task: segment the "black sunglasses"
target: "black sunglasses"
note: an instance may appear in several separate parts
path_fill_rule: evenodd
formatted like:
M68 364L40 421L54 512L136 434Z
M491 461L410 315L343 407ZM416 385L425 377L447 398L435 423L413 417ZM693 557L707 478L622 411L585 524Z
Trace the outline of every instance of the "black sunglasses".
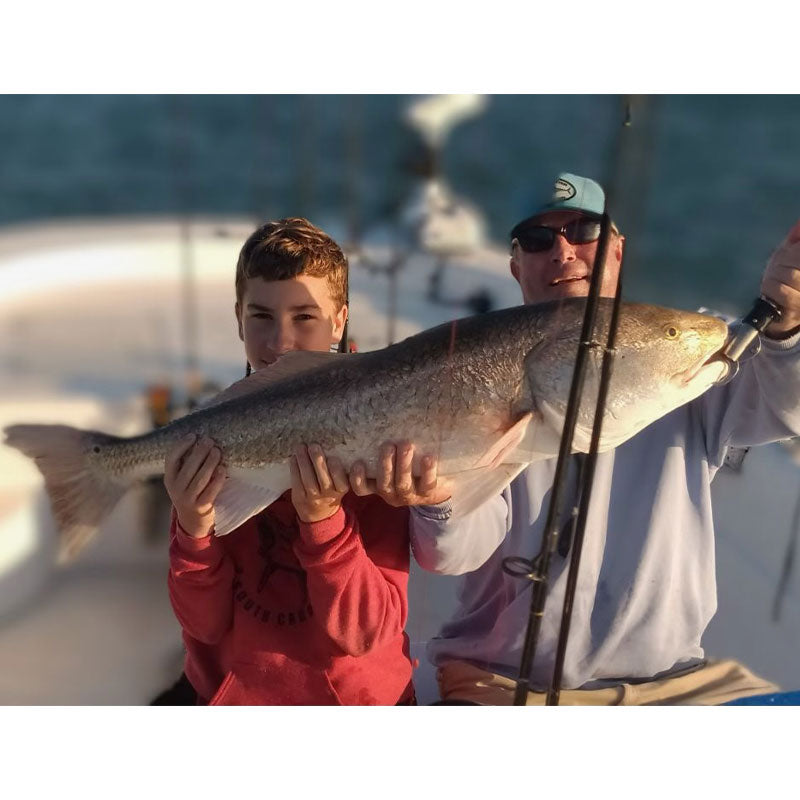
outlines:
M553 246L557 235L563 234L570 244L586 244L597 241L600 235L601 227L601 221L593 219L582 218L573 221L559 228L536 225L528 226L518 231L513 232L512 238L516 238L523 250L527 252L546 252Z

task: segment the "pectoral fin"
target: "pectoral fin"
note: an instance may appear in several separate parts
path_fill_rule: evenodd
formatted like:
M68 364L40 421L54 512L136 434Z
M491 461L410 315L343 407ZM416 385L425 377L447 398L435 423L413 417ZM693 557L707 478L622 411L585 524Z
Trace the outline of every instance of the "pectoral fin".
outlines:
M476 469L487 467L492 469L505 462L511 461L510 456L524 439L530 423L533 418L533 414L528 412L515 423L496 441L492 445L475 465Z
M232 468L227 479L215 502L215 535L220 536L226 535L272 503L289 488L288 470L272 467L262 472Z
M459 518L471 512L493 497L501 493L510 483L527 465L526 463L505 463L493 468L486 467L459 473L448 478L453 488L452 495L453 518Z

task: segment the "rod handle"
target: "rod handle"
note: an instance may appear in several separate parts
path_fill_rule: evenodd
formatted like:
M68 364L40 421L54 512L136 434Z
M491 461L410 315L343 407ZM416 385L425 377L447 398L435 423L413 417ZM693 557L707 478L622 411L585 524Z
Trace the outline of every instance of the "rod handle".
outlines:
M752 308L743 318L736 332L724 349L722 353L728 361L737 362L745 352L755 338L765 330L770 323L781 318L781 309L774 302L762 296L757 298Z

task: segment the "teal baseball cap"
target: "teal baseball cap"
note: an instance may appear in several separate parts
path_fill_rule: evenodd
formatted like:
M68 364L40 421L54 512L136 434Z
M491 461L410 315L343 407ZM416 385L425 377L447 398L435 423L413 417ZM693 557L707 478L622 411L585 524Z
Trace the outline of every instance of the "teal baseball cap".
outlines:
M557 211L576 211L599 218L603 214L605 207L605 193L601 186L594 180L563 171L556 177L549 200L532 215L519 222L511 231L510 238L515 239L520 230L545 213Z

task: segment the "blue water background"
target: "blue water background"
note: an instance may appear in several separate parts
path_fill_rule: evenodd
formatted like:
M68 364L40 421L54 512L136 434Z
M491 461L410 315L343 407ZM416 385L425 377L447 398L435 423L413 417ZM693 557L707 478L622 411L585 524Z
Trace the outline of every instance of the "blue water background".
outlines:
M360 231L394 216L412 191L421 150L417 136L402 120L409 96L130 96L0 96L0 225L55 218L175 212L249 214L255 219L300 214L320 222L340 217ZM611 210L630 237L625 282L627 297L684 306L711 305L731 313L742 312L758 290L758 277L767 257L800 214L800 98L796 96L692 96L651 97L643 118L634 117L634 134L649 130L638 169L619 188L620 204ZM614 182L613 154L624 113L620 96L503 96L492 96L486 112L456 127L441 158L441 168L453 189L485 210L492 238L502 243L510 227L538 203L557 171L567 170Z

